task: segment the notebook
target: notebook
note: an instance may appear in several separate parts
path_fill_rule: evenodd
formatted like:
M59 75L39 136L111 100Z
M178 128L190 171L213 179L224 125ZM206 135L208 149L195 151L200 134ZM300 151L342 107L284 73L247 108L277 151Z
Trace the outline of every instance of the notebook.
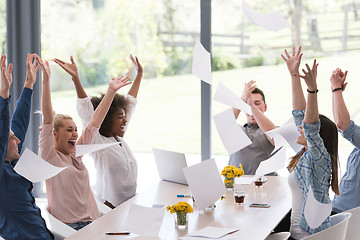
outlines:
M158 171L160 179L181 184L187 185L187 182L185 177L183 173L183 168L187 167L186 158L185 159L185 154L176 152L153 148L153 150L154 156Z

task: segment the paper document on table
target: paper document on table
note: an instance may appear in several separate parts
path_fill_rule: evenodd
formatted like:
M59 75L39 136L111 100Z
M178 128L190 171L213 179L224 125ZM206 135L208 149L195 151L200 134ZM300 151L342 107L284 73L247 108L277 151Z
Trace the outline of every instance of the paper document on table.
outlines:
M247 114L252 115L251 107L240 98L235 95L232 91L223 84L221 83L219 83L219 84L216 91L214 95L214 100L238 109L242 111Z
M360 110L360 109L359 107L356 111L351 114L350 119L353 120L354 120L357 115L359 114Z
M125 226L121 228L126 230L139 235L157 236L161 227L163 219L165 212L165 208L152 208L141 206L136 204L132 204L129 210L127 218L124 225Z
M157 236L137 236L129 239L136 240L161 240L161 238Z
M225 194L225 187L214 159L209 159L199 163L183 169L184 174L189 186L192 196L196 203L194 203L199 210L202 210L211 205L221 198L221 196Z
M76 157L81 156L85 154L87 154L98 151L102 149L110 147L115 145L119 145L121 143L119 142L113 142L115 143L97 144L79 145L77 145L75 146L76 150L75 149L76 154L75 155Z
M270 173L275 172L283 168L285 163L286 157L286 150L283 146L283 148L279 149L275 154L268 159L260 162L260 163L256 171L255 176L257 178L266 174Z
M57 167L50 164L41 158L36 154L27 148L26 148L19 159L14 168L17 173L30 181L34 183L43 181L52 177L56 175L68 167Z
M311 186L309 189L307 196L307 199L305 204L304 213L305 219L310 228L316 229L326 220L326 218L330 216L332 209L332 203L326 204L320 202L315 199Z
M256 177L252 175L246 175L248 176L242 175L244 176L234 178L235 184L249 185L250 184L256 180Z
M276 31L289 27L288 23L284 18L279 11L275 11L267 14L263 14L259 13L254 10L243 0L242 5L243 12L246 17L251 21L257 25L262 27L267 30Z
M251 144L252 142L242 129L237 123L234 116L232 109L229 109L225 111L213 116L214 121L218 132L222 142L228 153L231 154Z
M212 82L211 69L211 57L210 53L206 50L200 42L201 41L196 41L196 43L194 49L192 67L192 73L202 80L202 81L206 82L209 84L213 83Z
M283 125L282 126L266 132L264 133L271 138L274 138L275 144L275 148L279 148L284 143L280 138L275 135L279 135L286 140L286 141L292 148L295 152L298 152L302 147L302 145L296 143L298 136L300 136L300 133L299 133L295 124L294 121L289 121L289 122ZM278 142L281 141L280 143Z
M186 235L185 237L179 239L194 239L194 237L206 238L213 239L222 239L223 236L233 233L239 230L240 229L234 228L225 228L208 226L204 228L199 230L198 230ZM190 237L192 238L187 238Z

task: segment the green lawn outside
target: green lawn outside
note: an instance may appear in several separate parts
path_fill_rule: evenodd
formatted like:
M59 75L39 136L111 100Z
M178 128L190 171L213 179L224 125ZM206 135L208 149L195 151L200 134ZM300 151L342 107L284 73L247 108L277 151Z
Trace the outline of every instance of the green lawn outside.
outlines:
M129 125L126 135L126 140L134 152L151 152L152 147L160 148L192 154L200 154L200 80L192 75L184 75L151 79L147 79L145 74L138 97L138 104ZM291 117L291 93L290 78L286 67L284 63L279 65L255 67L228 71L214 72L213 77L212 91L214 93L220 81L240 96L244 83L253 79L257 81L257 86L264 91L268 105L268 110L265 114L277 125L281 125ZM360 85L359 52L350 52L329 57L318 58L319 65L318 72L319 106L320 112L326 115L332 119L330 83L329 79L333 69L339 67L345 70L349 70L348 79L349 84L344 95L350 114L360 107L359 97ZM81 123L77 115L75 107L75 91L53 92L53 103L56 113L66 113L73 116L80 130ZM226 151L222 144L215 127L212 121L212 154L217 155L227 155ZM212 116L230 107L220 103L212 101ZM89 96L105 90L107 86L100 86L87 89ZM340 146L349 147L351 145L340 137ZM308 59L304 56L302 68L305 62L312 63L312 59ZM126 93L130 87L126 87L118 92ZM237 122L242 123L246 120L242 116ZM63 81L71 81L69 78Z

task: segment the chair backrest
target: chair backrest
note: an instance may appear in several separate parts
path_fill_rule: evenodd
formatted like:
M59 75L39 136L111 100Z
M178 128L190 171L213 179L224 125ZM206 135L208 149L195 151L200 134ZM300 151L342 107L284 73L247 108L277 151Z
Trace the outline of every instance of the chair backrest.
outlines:
M350 212L352 215L349 221L346 234L346 240L358 240L360 235L360 229L359 225L360 219L360 207L356 207L345 212Z
M97 205L100 213L102 214L100 215L103 215L107 213L112 210L112 209L103 203L99 201L99 200L95 198L96 200Z
M268 236L265 240L287 240L290 236L291 235L290 232L278 232L280 233L275 233Z
M45 221L49 230L54 234L55 240L62 240L68 237L77 231L59 220L49 213L47 204L42 201L36 198L36 202L37 206L41 209L41 214Z
M322 239L331 240L345 240L346 232L348 223L351 216L351 213L344 212L331 216L330 219L331 223L331 227L322 231L304 238L304 240L324 240Z

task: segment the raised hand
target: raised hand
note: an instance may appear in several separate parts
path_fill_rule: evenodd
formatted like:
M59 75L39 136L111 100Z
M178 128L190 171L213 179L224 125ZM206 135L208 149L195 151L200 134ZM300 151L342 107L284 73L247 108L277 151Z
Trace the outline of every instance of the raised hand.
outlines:
M253 80L252 80L249 82L244 84L244 87L241 98L244 102L248 102L249 97L251 97L251 93L253 92L256 87L255 83L257 83Z
M132 62L137 70L138 73L143 73L143 70L142 66L139 61L137 57L135 55L135 59L130 53L130 57L129 57Z
M3 99L5 99L9 97L9 90L12 83L12 74L13 66L10 62L7 69L6 64L6 55L2 55L0 59L1 77L1 85L0 94Z
M38 55L34 54L28 54L27 57L27 68L25 84L24 86L28 88L32 89L36 81L37 71L39 70L40 64L38 64L38 61L36 57Z
M347 84L346 79L348 71L347 70L344 74L340 68L337 68L337 69L333 71L331 76L330 79L332 90L341 88L342 90L340 91L344 91Z
M74 61L72 55L70 58L71 63L68 63L62 60L55 58L54 61L56 63L68 73L70 74L73 80L78 80L79 78L78 74L78 70L75 62Z
M317 70L318 64L316 63L316 59L314 59L313 65L311 70L308 64L306 64L307 71L304 69L302 69L304 75L299 75L300 77L304 79L308 87L308 91L316 91L317 89L317 85L316 81L317 75Z
M49 65L49 62L47 61L45 61L45 64L42 60L37 54L36 57L36 58L38 62L39 63L42 70L43 76L43 81L48 81L50 78L51 73Z
M116 79L114 77L109 83L109 88L114 90L117 91L124 86L131 84L131 82L128 82L130 78L129 76L125 77L124 76L120 76L120 77Z
M299 72L299 68L301 61L301 60L303 53L301 53L301 45L298 49L298 50L295 54L295 47L293 47L293 51L291 57L288 53L286 49L284 50L285 52L286 58L282 53L281 55L282 57L286 63L289 71L292 76L298 76Z

